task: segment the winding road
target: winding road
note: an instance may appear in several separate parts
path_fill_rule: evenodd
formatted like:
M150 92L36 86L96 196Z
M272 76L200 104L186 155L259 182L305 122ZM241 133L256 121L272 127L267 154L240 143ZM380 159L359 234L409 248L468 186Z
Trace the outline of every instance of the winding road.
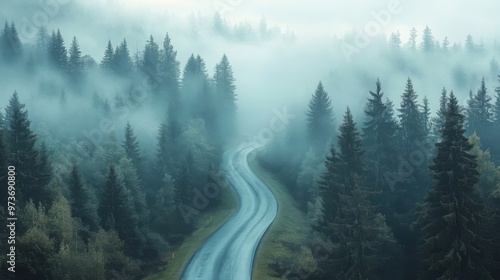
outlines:
M231 185L235 190L239 200L239 208L232 217L207 239L205 243L194 255L183 272L181 280L251 280L252 271L256 249L264 234L276 216L277 212L277 201L273 194L268 188L250 169L247 160L248 154L260 146L256 144L244 144L225 152L222 167Z

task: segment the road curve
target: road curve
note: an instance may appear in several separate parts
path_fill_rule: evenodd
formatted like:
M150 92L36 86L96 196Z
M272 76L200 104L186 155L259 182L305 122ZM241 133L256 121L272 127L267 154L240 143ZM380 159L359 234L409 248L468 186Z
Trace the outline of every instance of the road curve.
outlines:
M257 247L264 234L276 216L277 212L277 201L273 194L263 182L250 170L247 159L249 153L260 146L256 144L243 144L224 153L222 168L239 199L239 207L235 214L213 234L209 237L203 246L193 256L185 269L181 278L183 280L250 280L252 275L252 268Z

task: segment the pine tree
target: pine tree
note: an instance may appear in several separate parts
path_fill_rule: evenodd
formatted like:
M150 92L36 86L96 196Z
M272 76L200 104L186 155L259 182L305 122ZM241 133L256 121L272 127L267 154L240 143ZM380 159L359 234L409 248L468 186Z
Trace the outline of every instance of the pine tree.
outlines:
M120 75L125 76L129 74L132 71L133 67L132 58L131 58L127 43L125 39L124 39L119 46L117 46L115 51L113 55L112 56L112 67L114 70L114 72Z
M387 173L397 169L397 143L396 138L397 128L397 124L394 118L392 108L388 108L388 104L384 104L380 81L377 78L376 85L376 92L369 91L371 97L368 101L365 107L365 115L366 121L364 122L363 135L363 141L366 152L366 161L368 165L372 167L369 172L370 181L377 190L386 191L393 188L385 178Z
M142 169L142 159L141 157L139 143L130 123L127 123L126 127L125 128L125 140L122 145L128 158L132 161L133 166L134 166L138 173L141 173Z
M159 59L160 54L158 45L154 40L153 36L151 34L149 41L147 41L147 43L143 52L143 59L141 65L144 71L151 74L152 75L157 75L157 67Z
M401 35L399 31L395 32L397 33L391 33L389 41L391 46L392 47L396 49L400 49L401 47Z
M74 37L69 51L68 66L67 68L71 78L76 81L80 79L83 74L83 62L81 52L76 37Z
M413 27L410 31L410 36L406 46L411 50L414 51L416 50L417 44L416 40L417 36L417 30Z
M50 181L50 166L48 162L46 151L38 152L35 147L36 140L36 136L30 128L30 121L28 118L28 112L24 109L25 105L20 102L17 92L14 92L6 109L6 119L9 125L6 135L8 146L10 153L8 158L11 165L15 166L17 171L18 176L24 178L18 182L19 188L15 188L18 192L18 200L26 202L31 198L35 203L42 202L48 204L52 198L46 184Z
M70 174L69 187L71 195L71 201L70 201L72 216L81 220L83 226L87 228L87 229L81 232L83 238L88 240L89 236L89 231L95 232L98 228L98 223L97 210L94 204L92 203L90 190L83 182L79 171L76 165L74 165Z
M5 24L2 36L0 36L0 50L2 53L4 60L8 62L13 62L17 60L21 56L22 50L22 44L19 37L16 27L13 21L10 26L6 21Z
M316 152L320 153L328 147L328 141L333 135L333 111L330 99L327 92L325 91L321 82L319 83L316 90L309 102L308 106L307 117L309 144L314 148Z
M338 139L339 152L336 156L332 146L330 155L325 162L327 171L323 174L321 183L322 187L321 198L323 202L323 220L320 224L320 229L333 245L334 251L325 259L320 261L320 266L324 272L324 279L379 279L376 270L384 265L390 258L396 248L396 244L389 228L386 224L383 216L375 211L375 207L371 198L372 194L363 186L365 170L363 160L363 151L361 145L361 139L349 109L344 116Z
M431 29L427 26L426 26L423 32L422 43L421 47L422 51L428 53L434 51L435 47L434 37L433 37Z
M437 154L431 167L435 181L433 189L428 193L418 219L414 226L422 230L426 234L421 248L424 267L422 279L491 279L485 269L481 254L481 237L478 230L478 226L481 220L482 205L477 196L476 184L479 180L476 157L470 154L472 146L464 135L464 116L453 93L450 93L446 114L446 119L442 133L441 141L436 144Z
M439 139L441 135L441 132L445 122L445 118L447 102L447 92L446 88L442 88L441 96L439 102L439 109L436 114L438 115L432 119L432 120L433 134L432 132L433 139Z
M101 69L107 73L111 73L113 72L115 67L114 62L114 53L112 45L110 40L108 40L108 42L104 55L103 59L101 61L100 65Z
M498 128L500 125L500 86L499 86L495 88L496 96L494 107L493 110L494 122ZM499 80L500 82L500 75L498 75Z
M67 51L61 34L58 28L57 33L53 31L48 49L49 49L49 60L52 65L57 69L64 72L67 68L68 59L67 55Z
M414 150L416 146L415 142L417 141L424 142L425 133L425 129L422 118L422 115L419 109L419 105L417 102L418 97L413 87L412 80L408 78L405 90L403 94L398 116L400 120L400 134L403 154L407 155Z
M216 102L218 103L218 115L219 125L221 128L221 139L228 139L236 132L236 111L237 111L235 87L234 83L235 81L233 74L232 68L225 53L220 62L215 67L215 72L213 76Z
M179 114L180 98L180 84L179 86L180 78L180 63L177 59L177 51L175 51L171 43L171 39L167 33L163 43L163 48L160 53L158 68L163 77L163 85L163 89L167 98L168 104L168 118L171 119Z
M432 128L432 124L430 118L431 111L430 113L430 111L429 102L426 96L424 96L422 110L422 123L424 130L424 137L428 137Z
M137 226L138 220L131 201L130 195L124 187L118 180L117 174L114 167L110 166L106 180L106 184L100 202L98 212L101 221L100 223L104 230L109 230L114 229L125 243L125 250L130 255L140 256L142 254L141 249L143 239Z
M37 51L38 55L43 56L47 55L49 45L51 40L46 27L43 25L38 28L38 29L35 40L35 47Z
M470 94L470 98L467 102L467 133L477 132L480 136L489 129L492 123L493 113L493 106L491 102L491 96L487 92L484 79L483 77L480 87L475 95Z

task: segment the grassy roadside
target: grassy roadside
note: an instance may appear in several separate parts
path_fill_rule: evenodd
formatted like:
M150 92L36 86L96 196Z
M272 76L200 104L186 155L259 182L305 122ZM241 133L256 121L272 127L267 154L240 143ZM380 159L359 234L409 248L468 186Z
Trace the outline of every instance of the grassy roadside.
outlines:
M198 228L190 235L186 238L180 247L175 250L175 258L170 260L167 266L162 268L158 271L144 278L146 280L175 280L180 279L182 271L189 261L192 256L202 245L210 235L214 232L227 220L231 217L237 206L237 202L232 188L228 187L221 190L221 204L216 209L212 209L209 211L201 211L201 213L197 218Z
M251 169L271 190L275 195L278 202L278 212L276 218L266 234L264 236L258 248L254 265L253 276L253 280L278 280L282 278L273 276L273 272L269 265L276 259L294 258L296 255L290 248L289 244L297 245L306 244L308 233L307 221L303 212L299 209L297 204L284 185L282 185L276 177L261 166L256 159L256 152L254 151L249 156L248 162Z

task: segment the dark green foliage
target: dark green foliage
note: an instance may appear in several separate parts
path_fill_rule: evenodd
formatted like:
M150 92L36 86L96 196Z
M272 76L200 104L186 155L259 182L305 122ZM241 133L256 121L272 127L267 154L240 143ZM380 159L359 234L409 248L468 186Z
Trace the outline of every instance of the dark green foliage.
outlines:
M494 122L497 127L500 127L500 86L499 86L495 88L496 96L495 103L493 108ZM500 75L498 75L499 80L500 82Z
M371 167L368 172L368 177L373 186L378 190L388 191L394 187L385 178L388 172L392 172L397 169L397 147L396 135L398 126L394 118L392 108L387 104L383 102L383 94L381 91L381 84L377 78L376 87L376 92L369 91L371 98L369 98L365 108L365 119L363 131L363 142L366 152L366 164Z
M71 206L71 210L72 216L81 220L82 224L86 229L81 232L83 239L88 239L89 235L88 231L97 231L98 227L98 222L97 211L96 207L93 203L91 194L91 190L82 182L81 176L76 165L74 165L70 175L69 186L70 191L72 200L70 202Z
M383 266L395 253L397 246L390 230L386 224L383 216L376 212L376 208L373 202L373 193L369 191L362 185L365 172L363 161L363 151L361 145L361 138L348 108L344 118L338 138L339 151L337 155L331 148L331 155L326 158L325 164L327 170L322 177L321 184L321 196L323 203L323 218L318 228L333 245L331 254L319 261L321 279L379 279L377 269Z
M17 60L21 56L22 50L22 45L20 41L18 33L13 21L10 26L6 21L5 25L0 37L0 52L4 60L8 62L13 62Z
M180 78L180 63L177 59L177 51L175 51L171 43L171 39L167 33L163 43L163 48L160 52L160 55L158 65L158 70L162 77L162 89L167 98L168 104L168 118L171 119L178 117L180 113L180 107L181 103L180 96L180 84L179 86Z
M137 172L142 173L142 156L141 158L139 143L130 123L127 123L126 127L125 128L125 141L121 144L124 149L127 156L132 162L133 165Z
M157 67L160 55L159 48L158 44L155 42L153 37L151 34L149 41L147 41L147 43L143 52L143 57L141 65L143 70L147 73L149 73L154 76L155 75L157 75Z
M73 81L78 81L81 77L83 73L84 68L83 61L80 49L76 37L74 37L70 48L69 51L68 63L67 68L68 68L68 72Z
M442 88L441 96L439 102L439 108L436 114L436 117L432 118L432 138L437 140L441 137L441 133L444 126L447 102L448 97L447 96L447 92L446 88Z
M101 199L98 210L101 227L107 230L116 230L116 231L125 244L125 251L132 256L137 257L141 255L141 247L143 243L143 239L137 226L138 223L136 215L129 192L125 188L119 181L114 167L110 166L106 180L106 184Z
M100 66L102 70L108 73L112 73L114 68L114 53L112 45L110 40L109 40L105 51L103 59L101 61Z
M226 55L224 54L220 62L215 67L215 72L213 77L215 98L217 105L217 111L218 125L221 129L219 139L222 140L230 139L232 135L234 135L236 131L237 107L236 104L235 81L232 68Z
M111 63L111 67L116 74L123 76L130 74L133 68L132 60L130 54L127 44L126 40L124 39L119 46L116 47L114 54L106 50L105 57L110 54L112 55Z
M425 132L425 128L423 122L422 114L419 109L419 105L417 102L418 97L413 87L413 84L410 78L408 78L405 90L403 94L398 116L400 120L400 128L401 148L405 156L414 150L416 146L415 142L418 141L424 142Z
M58 28L57 33L53 31L50 42L48 47L49 57L49 61L53 67L61 71L67 70L68 58L67 51L65 46L64 41L60 32Z
M42 202L46 205L52 200L51 194L47 187L47 185L50 180L50 167L48 161L46 150L42 150L41 154L35 149L36 136L30 128L30 121L28 118L28 112L24 109L25 105L20 102L17 93L15 91L6 108L6 119L9 124L9 128L6 134L9 151L9 164L15 166L18 176L24 179L19 181L18 195L18 199L26 202L31 198L35 203Z
M470 91L470 97L467 103L467 121L466 126L468 134L469 133L477 132L480 136L489 129L492 122L493 114L493 106L491 102L491 96L487 92L484 77L481 82L481 85L476 94L474 95Z
M322 153L328 146L328 142L331 137L333 137L333 111L328 93L325 91L321 82L319 82L316 90L309 102L307 114L309 143L317 152Z
M435 182L434 187L430 190L420 211L415 227L423 231L425 235L421 246L424 267L422 274L424 279L490 279L484 267L481 249L482 239L477 229L481 222L481 212L483 207L477 193L476 185L479 181L479 174L477 167L476 157L470 154L472 146L464 135L464 116L455 96L451 92L447 108L445 122L440 143L436 143L437 153L431 168Z
M426 96L423 100L422 113L422 123L424 130L424 137L428 137L430 133L432 126L432 124L430 118L431 110L430 112L429 102Z

